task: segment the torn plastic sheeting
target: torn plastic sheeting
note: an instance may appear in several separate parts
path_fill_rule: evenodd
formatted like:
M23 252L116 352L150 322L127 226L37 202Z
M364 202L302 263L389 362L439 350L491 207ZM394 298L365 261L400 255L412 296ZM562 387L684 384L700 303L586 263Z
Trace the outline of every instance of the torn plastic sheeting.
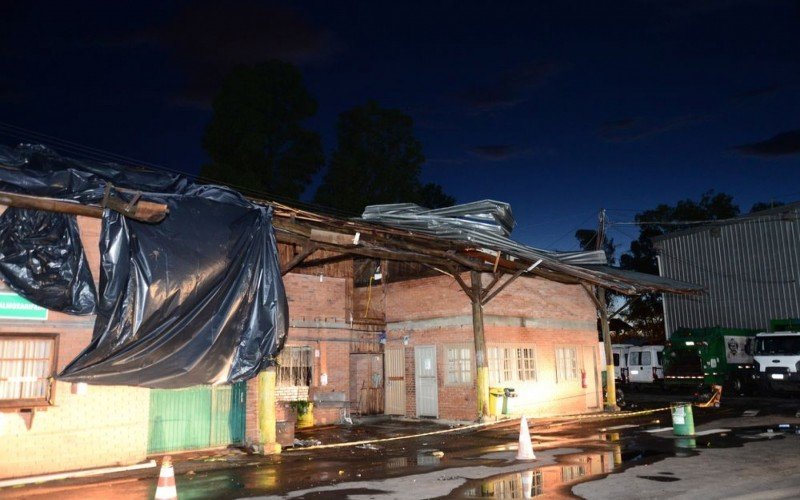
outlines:
M270 363L282 346L288 327L287 305L277 257L276 244L271 226L271 208L242 207L193 196L164 196L171 213L162 223L151 225L130 220L115 212L107 212L103 220L100 300L92 343L58 376L61 380L99 384L120 384L159 388L174 388L200 384L234 382L251 378Z
M75 218L62 214L9 207L0 217L0 277L16 292L37 305L53 310L80 315L92 314L95 310L96 300L95 288L82 245Z
M94 311L96 300L95 288L82 251L78 253L79 235L75 217L49 212L28 210L29 217L10 219L14 212L8 212L10 217L0 219L0 233L15 235L13 240L2 242L0 261L0 277L15 291L35 304L53 310L73 314L88 314ZM84 203L99 203L103 198L106 186L110 182L116 187L151 193L175 193L199 196L241 206L251 206L239 193L225 188L193 184L180 175L64 157L44 146L23 144L13 148L0 145L0 190L15 193L80 201ZM143 199L151 199L151 195L145 194Z
M81 201L85 203L100 201L103 197L105 185L109 182L118 187L148 192L163 193L185 193L193 185L184 176L150 170L129 168L112 163L103 163L64 157L44 146L24 144L13 148L0 146L0 188L9 192Z

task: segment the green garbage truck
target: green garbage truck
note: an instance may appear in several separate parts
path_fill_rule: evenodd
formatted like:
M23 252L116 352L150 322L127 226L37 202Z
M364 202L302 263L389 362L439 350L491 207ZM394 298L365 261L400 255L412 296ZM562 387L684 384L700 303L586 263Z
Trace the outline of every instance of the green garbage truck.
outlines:
M715 385L722 385L727 391L739 394L753 389L755 336L758 330L713 327L709 328L680 328L672 334L664 349L664 383L666 388L705 388Z

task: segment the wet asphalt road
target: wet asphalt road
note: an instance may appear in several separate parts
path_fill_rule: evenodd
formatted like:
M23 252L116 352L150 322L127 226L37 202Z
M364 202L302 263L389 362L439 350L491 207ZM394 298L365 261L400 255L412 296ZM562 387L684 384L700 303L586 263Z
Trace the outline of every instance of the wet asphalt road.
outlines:
M646 497L671 496L669 488L691 489L691 471L702 466L713 468L716 463L753 465L754 459L747 447L763 446L781 456L787 446L792 450L800 449L800 437L797 433L799 399L725 398L720 409L694 409L698 432L710 428L732 429L694 438L675 439L670 431L650 432L671 425L668 411L631 418L561 423L550 425L534 422L530 428L538 461L520 462L515 460L519 424L510 423L479 431L466 431L350 448L288 451L279 456L263 457L238 454L177 464L177 487L181 499L268 496L299 498L396 498L469 497L524 498L528 495L555 498L582 496L589 498L625 498L624 491L638 491ZM102 478L54 482L35 486L0 490L0 498L153 498L158 470L152 469L141 473ZM410 434L441 428L429 422L376 422L362 428L316 430L308 434L326 443ZM631 411L664 406L687 396L652 393L631 393L626 396ZM741 417L743 410L758 409L757 417ZM662 469L656 465L678 459L678 465ZM645 484L631 490L631 481ZM699 477L702 481L722 480ZM800 455L796 465L800 471Z

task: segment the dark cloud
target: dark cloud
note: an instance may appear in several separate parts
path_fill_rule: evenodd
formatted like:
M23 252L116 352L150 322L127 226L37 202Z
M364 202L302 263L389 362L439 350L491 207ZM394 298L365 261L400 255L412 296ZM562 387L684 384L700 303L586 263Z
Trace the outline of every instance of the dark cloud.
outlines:
M485 84L471 89L464 93L462 97L471 109L482 112L512 108L531 99L530 91L563 71L564 65L552 62L535 62L522 65L500 75Z
M127 39L127 43L156 43L166 48L186 74L186 86L181 96L185 101L205 104L209 103L220 82L236 65L253 64L271 59L279 59L299 64L311 63L325 59L333 53L336 45L331 34L314 26L296 11L286 7L260 4L252 1L224 2L206 0L200 3L191 3L179 11L167 22L153 29L133 34Z
M631 118L625 118L608 122L602 125L598 130L598 135L603 139L610 142L633 142L671 131L694 125L706 121L712 116L708 114L688 114L673 118L663 122L647 122L639 119Z
M769 157L793 155L800 154L800 129L780 133L768 139L761 141L737 146L733 149L743 155Z
M520 150L514 146L509 144L496 144L492 145L477 146L467 150L472 154L486 160L495 161L504 161L516 157L520 154Z

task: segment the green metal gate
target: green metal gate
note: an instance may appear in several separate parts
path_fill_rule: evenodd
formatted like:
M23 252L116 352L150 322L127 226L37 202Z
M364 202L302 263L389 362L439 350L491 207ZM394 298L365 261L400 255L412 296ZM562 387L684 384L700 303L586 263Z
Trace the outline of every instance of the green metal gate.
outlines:
M241 382L233 385L219 386L200 386L183 389L151 389L150 394L150 408L148 450L150 454L173 451L198 449L244 443L246 384Z

